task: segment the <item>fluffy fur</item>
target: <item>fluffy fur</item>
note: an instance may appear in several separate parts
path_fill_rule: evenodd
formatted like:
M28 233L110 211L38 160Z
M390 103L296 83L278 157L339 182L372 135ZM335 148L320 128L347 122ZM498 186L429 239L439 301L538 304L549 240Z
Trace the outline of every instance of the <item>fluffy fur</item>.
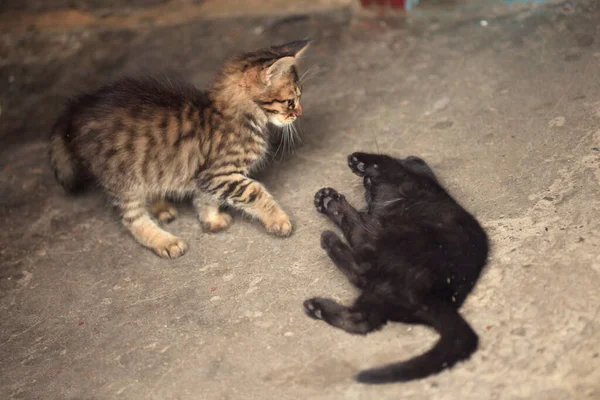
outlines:
M52 129L50 156L57 180L70 192L79 189L91 178L101 186L121 212L122 222L140 243L166 258L177 258L185 253L187 246L183 240L160 228L152 218L148 210L161 222L168 222L177 216L175 208L164 200L166 196L182 197L192 194L201 224L207 231L217 231L228 227L232 218L222 210L223 205L237 208L261 220L269 232L283 236L291 235L292 226L288 216L260 183L248 178L248 174L263 162L268 151L269 135L268 123L287 127L303 112L300 104L301 88L295 63L308 44L305 40L243 54L233 58L226 63L208 92L203 92L188 84L150 78L141 79L125 78L95 92L71 100Z
M365 334L381 328L388 321L424 324L436 330L442 336L433 348L424 354L407 361L361 372L357 377L358 382L375 384L410 380L426 377L451 367L459 361L469 358L478 347L478 336L457 311L474 286L487 260L488 250L487 235L475 218L461 207L442 187L431 170L423 160L416 157L397 159L384 155L353 153L348 160L351 170L363 178L368 209L360 212L354 209L341 194L330 188L321 189L315 196L316 209L330 218L342 231L348 243L342 242L338 235L330 231L322 232L321 244L335 264L362 293L351 307L346 307L326 298L312 298L304 302L305 311L310 317L323 320L329 324L354 334Z

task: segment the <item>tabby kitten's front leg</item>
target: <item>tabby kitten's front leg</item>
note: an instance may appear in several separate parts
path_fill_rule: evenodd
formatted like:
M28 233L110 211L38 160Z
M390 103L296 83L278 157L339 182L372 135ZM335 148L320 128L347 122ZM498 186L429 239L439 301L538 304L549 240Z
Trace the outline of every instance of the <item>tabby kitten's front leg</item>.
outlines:
M289 236L292 232L292 225L288 216L275 201L272 196L260 183L245 176L239 173L216 176L202 182L199 186L199 192L197 196L201 198L204 194L209 194L215 203L219 202L234 207L260 219L265 226L268 232L281 236ZM202 220L202 214L200 216Z

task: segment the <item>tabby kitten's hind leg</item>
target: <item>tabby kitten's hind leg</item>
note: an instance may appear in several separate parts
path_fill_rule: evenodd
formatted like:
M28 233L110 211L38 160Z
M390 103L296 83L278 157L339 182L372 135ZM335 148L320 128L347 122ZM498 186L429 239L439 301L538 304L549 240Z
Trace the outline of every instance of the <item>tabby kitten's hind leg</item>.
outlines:
M378 312L376 307L372 307L370 303L361 295L352 307L345 307L330 299L320 298L315 298L309 299L304 302L304 308L307 315L312 318L317 319L321 319L333 326L342 329L348 333L359 334L366 334L378 329L386 322L386 318Z
M194 198L194 206L203 229L208 232L217 232L226 229L231 225L232 217L228 213L221 211L219 203L212 201L207 196L197 195Z
M151 213L159 222L164 223L169 223L176 219L178 215L177 209L170 203L163 199L159 199L150 204L150 210Z
M160 228L151 218L145 207L145 198L134 196L124 199L117 204L121 211L123 224L127 227L137 241L143 245L151 249L161 257L174 259L183 255L187 250L187 244L179 238Z

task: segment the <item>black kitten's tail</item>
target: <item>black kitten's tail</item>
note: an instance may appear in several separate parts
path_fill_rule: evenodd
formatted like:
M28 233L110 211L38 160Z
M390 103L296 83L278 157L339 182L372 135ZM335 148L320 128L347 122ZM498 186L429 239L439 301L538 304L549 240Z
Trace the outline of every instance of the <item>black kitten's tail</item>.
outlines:
M359 382L370 384L378 384L407 381L426 377L451 367L458 362L467 359L476 351L478 344L478 336L453 306L441 305L423 312L418 315L426 324L431 326L442 336L434 347L425 353L410 360L360 372L355 379Z
M85 174L82 167L77 160L70 147L68 141L70 137L71 123L67 109L58 119L52 130L50 137L50 162L57 180L68 193L76 193L80 191L84 188L86 181Z

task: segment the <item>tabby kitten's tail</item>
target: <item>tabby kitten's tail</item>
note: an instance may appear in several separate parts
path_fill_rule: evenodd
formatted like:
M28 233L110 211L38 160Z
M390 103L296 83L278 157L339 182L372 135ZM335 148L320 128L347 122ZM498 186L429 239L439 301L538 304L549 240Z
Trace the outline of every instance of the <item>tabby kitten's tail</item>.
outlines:
M357 382L371 384L380 384L407 381L426 377L451 367L458 362L468 359L478 346L478 336L460 314L456 308L446 305L441 304L418 313L423 322L432 327L439 333L441 337L434 347L425 353L410 360L360 372L356 377Z
M68 193L76 193L83 189L85 182L85 175L82 167L69 147L68 143L69 133L71 122L67 113L64 113L57 121L52 130L50 140L50 160L56 179Z

